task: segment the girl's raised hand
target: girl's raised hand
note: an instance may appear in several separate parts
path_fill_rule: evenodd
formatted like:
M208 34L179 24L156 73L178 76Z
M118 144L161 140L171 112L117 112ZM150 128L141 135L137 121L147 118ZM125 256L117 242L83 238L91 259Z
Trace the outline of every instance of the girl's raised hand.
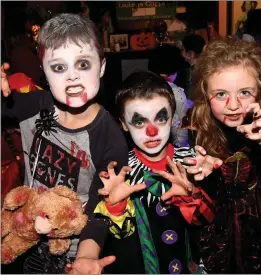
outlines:
M104 171L100 172L99 176L104 185L104 187L103 188L98 190L99 194L105 197L105 201L112 205L119 203L130 196L133 193L142 190L146 188L146 184L137 184L132 186L128 185L125 181L125 177L127 173L132 171L132 169L128 166L124 166L121 170L117 176L115 173L114 167L115 168L117 164L117 162L113 161L108 164L107 168L108 172Z
M188 173L194 175L194 179L197 181L203 180L206 177L213 172L214 169L218 169L223 163L221 159L217 158L207 155L205 149L202 147L198 145L197 144L194 148L196 153L196 157L194 158L184 158L183 162L186 164L193 165L189 167L188 166L187 171Z
M252 123L248 124L244 124L237 127L237 131L242 133L245 134L246 138L257 141L261 146L261 109L260 104L256 102L257 103L252 103L246 108L246 112L249 113L253 113L253 119Z

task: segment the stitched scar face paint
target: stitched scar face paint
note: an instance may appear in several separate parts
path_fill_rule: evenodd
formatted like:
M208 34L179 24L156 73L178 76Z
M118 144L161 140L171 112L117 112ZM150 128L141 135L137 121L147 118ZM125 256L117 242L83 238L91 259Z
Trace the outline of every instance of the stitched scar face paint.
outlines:
M223 123L230 127L236 127L242 124L246 115L246 109L249 104L255 102L258 88L257 87L257 82L247 69L246 69L242 65L238 66L230 67L227 69L225 69L218 73L214 73L209 79L208 84L208 89L207 91L210 103L211 110L214 117Z
M125 108L124 119L127 127L129 131L136 146L149 155L156 154L160 153L167 144L168 139L169 139L171 123L171 107L168 101L165 97L155 96L151 99L136 99L125 102Z
M88 44L84 44L80 41L78 46L74 43L68 42L65 45L55 50L51 49L46 49L43 59L43 67L52 93L56 100L71 107L80 107L82 106L95 97L98 92L100 84L100 78L102 74L101 62L95 47Z

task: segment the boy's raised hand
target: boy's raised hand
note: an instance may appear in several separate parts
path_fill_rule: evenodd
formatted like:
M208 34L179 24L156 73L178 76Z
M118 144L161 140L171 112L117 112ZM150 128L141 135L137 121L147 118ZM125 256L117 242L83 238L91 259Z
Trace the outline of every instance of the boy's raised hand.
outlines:
M202 180L214 171L214 169L218 169L223 163L222 159L217 158L207 155L205 149L202 147L198 145L195 146L196 157L194 158L184 158L183 161L186 164L193 165L189 167L188 166L187 171L188 173L194 175L194 180L198 181Z
M91 259L83 257L80 257L75 260L72 264L67 264L65 270L66 274L101 274L103 268L109 265L115 261L115 256L108 256L101 259Z
M129 166L125 166L123 167L118 175L115 174L115 172L114 168L117 164L117 162L113 161L108 164L107 168L108 172L104 171L100 172L99 176L102 181L104 185L104 188L98 190L99 194L104 196L105 197L105 201L112 205L119 203L130 196L133 193L142 190L146 188L146 184L138 184L131 186L126 183L125 182L125 177L127 173L132 171L132 170Z
M237 131L242 133L245 134L246 138L253 140L256 140L261 146L261 108L260 104L256 102L256 103L250 103L246 110L247 113L253 113L253 119L252 123L248 124L244 124L237 127Z
M7 75L5 71L9 69L9 67L10 67L8 63L4 63L1 67L1 88L4 96L6 97L10 95L11 93L10 87L7 79Z
M184 196L188 195L192 192L193 192L194 187L192 183L188 180L186 171L184 167L182 166L180 162L175 163L171 160L169 156L167 156L167 161L168 165L171 169L172 173L167 172L158 170L151 170L155 173L161 176L166 179L170 182L172 183L172 187L165 193L161 196L161 199L165 201L173 196Z

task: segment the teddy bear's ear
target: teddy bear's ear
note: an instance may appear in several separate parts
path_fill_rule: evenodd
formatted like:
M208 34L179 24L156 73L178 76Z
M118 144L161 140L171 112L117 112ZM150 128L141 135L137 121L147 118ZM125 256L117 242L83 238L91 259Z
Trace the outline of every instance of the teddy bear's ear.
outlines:
M36 191L35 190L30 188L27 186L22 186L11 190L6 196L4 201L3 208L9 210L13 210L25 204L29 198L31 194L36 193Z
M76 193L67 187L66 186L58 185L54 187L51 190L51 191L60 196L65 197L73 201L76 200L78 200L78 197Z

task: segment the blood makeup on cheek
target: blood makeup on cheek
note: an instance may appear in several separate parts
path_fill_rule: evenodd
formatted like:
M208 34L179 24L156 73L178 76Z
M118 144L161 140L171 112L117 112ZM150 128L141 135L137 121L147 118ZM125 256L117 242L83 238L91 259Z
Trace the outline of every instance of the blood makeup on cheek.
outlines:
M66 96L66 103L69 107L71 104L71 102L69 96Z
M81 95L81 98L84 104L87 103L88 99L88 97L86 93L83 93L82 97Z
M146 135L152 137L157 135L158 133L158 128L151 123L150 122L146 128Z
M228 97L226 101L226 106L229 104L230 98Z

